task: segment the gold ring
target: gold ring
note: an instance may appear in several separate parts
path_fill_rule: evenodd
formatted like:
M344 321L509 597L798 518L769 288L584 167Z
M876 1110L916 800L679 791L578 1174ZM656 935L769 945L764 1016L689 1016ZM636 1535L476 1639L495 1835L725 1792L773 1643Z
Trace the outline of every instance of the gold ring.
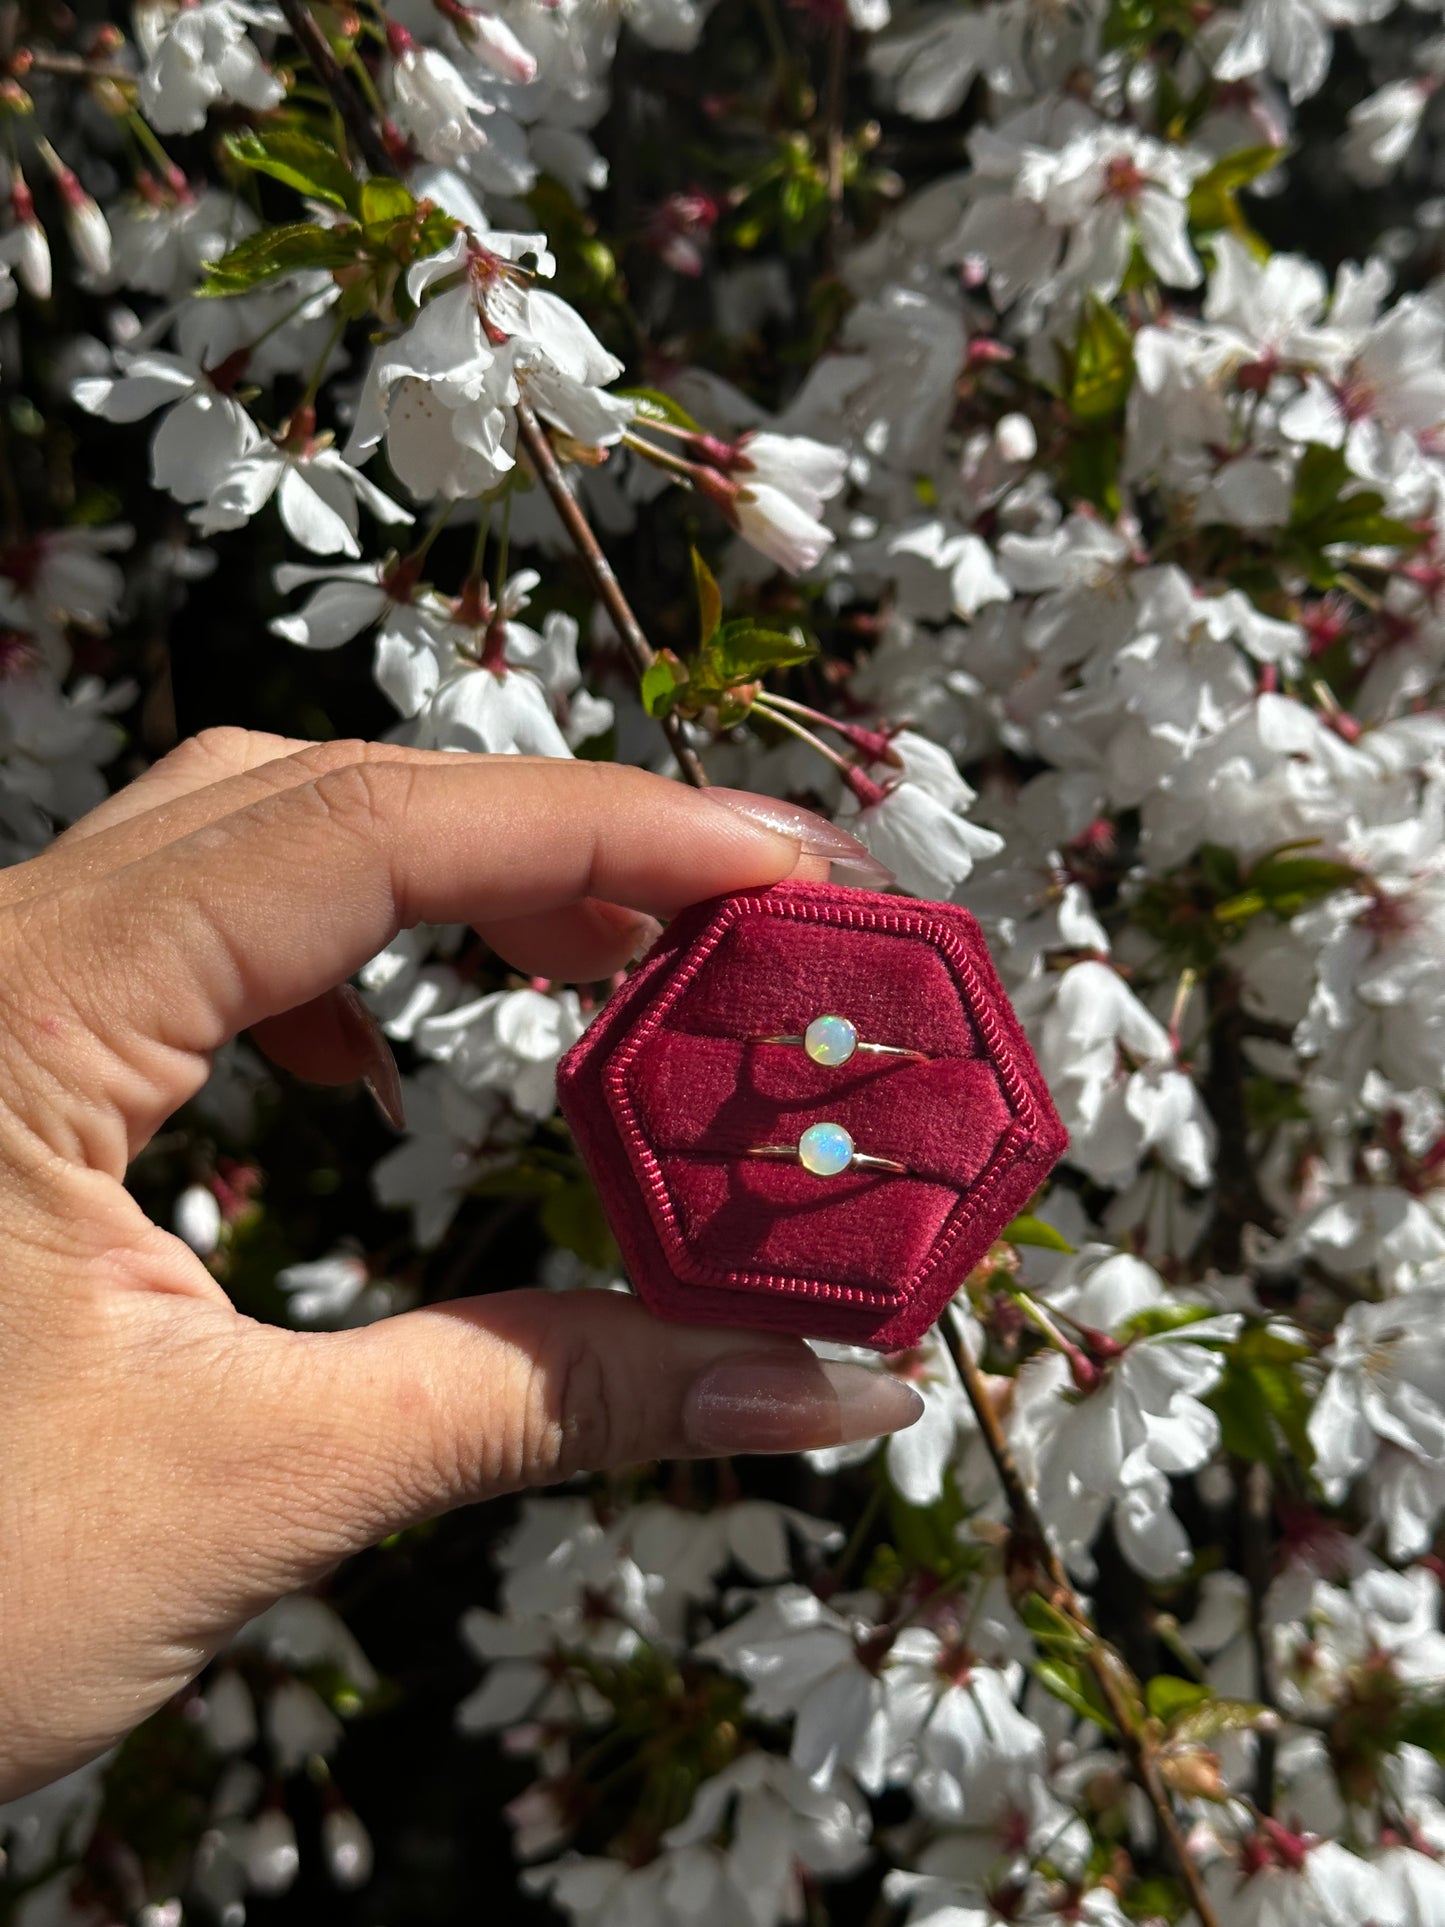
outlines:
M878 1170L907 1175L909 1167L895 1160L857 1151L851 1134L840 1123L825 1121L807 1127L795 1144L753 1146L744 1155L795 1161L815 1176L832 1177L853 1170Z
M846 1064L858 1052L891 1055L927 1061L927 1054L911 1048L860 1040L856 1027L849 1018L828 1012L813 1019L802 1034L785 1034L754 1037L753 1042L802 1047L811 1061L828 1068Z

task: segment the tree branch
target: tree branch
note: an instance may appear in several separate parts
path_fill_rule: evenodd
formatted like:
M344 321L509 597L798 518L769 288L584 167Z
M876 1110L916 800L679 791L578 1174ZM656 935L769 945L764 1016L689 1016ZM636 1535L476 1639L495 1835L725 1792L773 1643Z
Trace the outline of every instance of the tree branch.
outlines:
M610 564L574 496L567 487L547 436L527 400L520 397L516 405L519 437L570 538L588 570L595 591L609 615L639 681L654 658L652 650ZM695 750L687 740L685 725L674 715L663 717L661 725L684 777L696 788L706 788L709 783Z
M9 57L8 66L11 77L23 81L30 73L59 78L134 87L139 80L136 72L114 63L93 60L81 55L52 50L23 47Z
M348 75L343 70L305 0L277 0L291 32L304 51L316 75L331 98L359 154L373 174L396 177L398 171L372 118L368 107Z
M1202 1245L1203 1255L1223 1272L1237 1271L1243 1263L1245 1226L1253 1224L1275 1235L1280 1221L1263 1194L1251 1150L1245 1083L1251 1071L1243 1046L1252 1026L1241 1004L1239 981L1224 962L1218 962L1203 980L1209 1016L1207 1069L1201 1083L1201 1093L1217 1132L1214 1191L1215 1211Z
M639 681L653 660L653 651L587 519L567 485L546 434L526 398L519 398L515 409L520 440L590 578L595 594L605 607ZM304 0L278 0L287 23L335 105L357 149L373 174L397 178L398 170L373 121L369 108L336 58ZM661 724L683 777L696 788L707 788L707 776L679 718L668 716Z
M1072 1621L1086 1643L1090 1667L1136 1782L1144 1792L1201 1927L1219 1927L1218 1918L1204 1889L1201 1874L1187 1848L1167 1790L1160 1776L1154 1744L1137 1726L1133 1704L1143 1699L1124 1659L1103 1639L1086 1614L1060 1560L1051 1547L1032 1496L1016 1462L978 1366L968 1352L951 1318L946 1314L938 1327L953 1359L1006 1500L1011 1520L1011 1553L1045 1579L1048 1586L1036 1588L1049 1604Z

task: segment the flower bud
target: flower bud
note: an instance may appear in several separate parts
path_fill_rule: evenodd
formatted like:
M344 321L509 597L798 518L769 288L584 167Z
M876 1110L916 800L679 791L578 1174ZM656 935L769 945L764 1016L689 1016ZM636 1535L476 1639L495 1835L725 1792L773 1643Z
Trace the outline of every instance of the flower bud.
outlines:
M37 300L48 300L52 291L52 265L47 236L35 213L33 198L25 181L17 174L11 193L12 209L16 223L14 265L19 281Z
M110 271L112 256L112 240L109 226L99 207L69 168L62 165L55 173L56 183L62 198L67 230L72 247L86 271L97 279L104 278Z
M299 1852L294 1827L288 1815L281 1808L271 1808L259 1814L249 1829L242 1856L248 1881L253 1890L265 1896L278 1896L286 1892L294 1881L299 1868Z
M366 1828L355 1812L344 1806L326 1813L321 1824L321 1843L329 1874L337 1886L348 1890L363 1887L371 1876L374 1860L372 1843Z
M1160 1759L1160 1774L1166 1785L1182 1797L1218 1801L1228 1800L1231 1796L1222 1774L1218 1756L1206 1748L1192 1748L1179 1752L1165 1752Z
M222 1222L220 1205L214 1193L208 1186L197 1184L187 1188L176 1201L172 1218L172 1229L198 1256L206 1257L215 1251L219 1242Z

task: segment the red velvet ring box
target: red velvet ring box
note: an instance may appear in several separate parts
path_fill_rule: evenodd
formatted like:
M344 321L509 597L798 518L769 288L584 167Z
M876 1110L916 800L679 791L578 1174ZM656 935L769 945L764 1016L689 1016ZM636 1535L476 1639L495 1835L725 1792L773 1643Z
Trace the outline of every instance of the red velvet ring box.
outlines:
M658 1314L681 1320L781 1330L890 1350L916 1344L1005 1225L1021 1209L1063 1152L1067 1138L972 917L960 908L825 885L789 884L700 903L682 914L560 1063L560 1104L596 1183L639 1296ZM858 1168L820 1177L791 1159L749 1156L758 1145L790 1145L815 1122L843 1124L859 1152L905 1165L905 1173ZM816 1016L847 1016L861 1040L923 1053L923 1058L863 1052L832 1068L814 1062L801 1046L760 1040L803 1033Z

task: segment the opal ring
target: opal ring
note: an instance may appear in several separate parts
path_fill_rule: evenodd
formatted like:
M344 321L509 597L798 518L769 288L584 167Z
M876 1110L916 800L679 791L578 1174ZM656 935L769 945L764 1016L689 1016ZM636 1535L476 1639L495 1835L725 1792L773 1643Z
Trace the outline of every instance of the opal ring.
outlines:
M836 1067L846 1063L858 1052L889 1055L926 1060L926 1054L914 1049L859 1040L856 1027L849 1018L835 1014L823 1014L813 1019L802 1034L769 1035L755 1038L755 1042L802 1047L812 1062L827 1067Z
M895 1160L857 1151L850 1133L837 1122L820 1122L805 1129L795 1144L752 1146L745 1155L794 1161L818 1177L831 1177L853 1170L877 1170L907 1174L909 1167Z

